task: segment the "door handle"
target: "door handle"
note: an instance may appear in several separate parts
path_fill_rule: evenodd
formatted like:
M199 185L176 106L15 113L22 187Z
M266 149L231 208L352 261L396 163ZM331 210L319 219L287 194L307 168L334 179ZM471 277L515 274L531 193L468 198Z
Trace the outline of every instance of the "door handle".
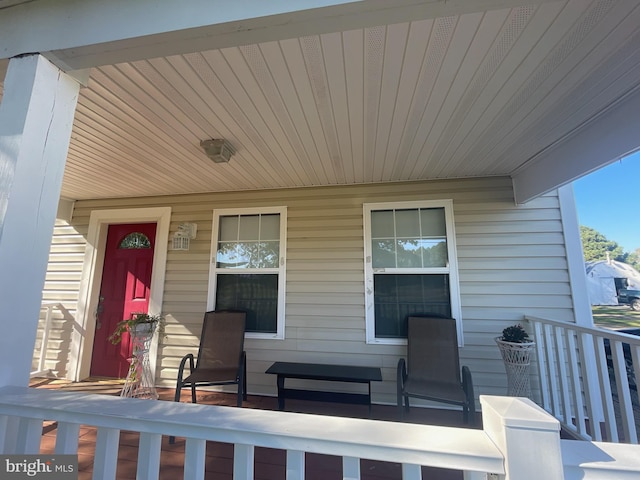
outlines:
M100 314L103 312L104 308L103 304L104 298L105 297L100 296L99 299L95 314L96 324L96 330L99 330L101 327Z

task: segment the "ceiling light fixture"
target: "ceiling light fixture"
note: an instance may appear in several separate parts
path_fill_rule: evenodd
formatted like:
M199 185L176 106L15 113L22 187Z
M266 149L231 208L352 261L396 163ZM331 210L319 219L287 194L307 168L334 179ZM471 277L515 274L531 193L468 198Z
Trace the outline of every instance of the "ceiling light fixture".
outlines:
M227 163L235 152L229 142L223 139L209 139L207 140L202 140L200 144L207 156L216 163Z

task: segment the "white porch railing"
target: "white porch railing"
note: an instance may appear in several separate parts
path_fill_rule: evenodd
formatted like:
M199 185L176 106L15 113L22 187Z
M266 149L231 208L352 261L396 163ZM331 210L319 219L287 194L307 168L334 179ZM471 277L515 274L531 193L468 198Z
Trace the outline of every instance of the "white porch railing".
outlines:
M527 316L526 320L532 324L537 350L537 362L543 408L560 421L563 427L583 439L638 444L638 426L640 422L640 410L636 380L640 378L640 337L616 332L601 328L590 328L563 322ZM608 341L610 353L605 350L605 340ZM622 344L628 344L626 355Z
M559 422L527 399L504 397L481 397L484 430L465 429L238 408L135 399L17 387L2 387L0 391L0 452L7 454L34 454L40 451L43 420L58 421L55 454L73 454L77 452L80 425L97 426L93 479L115 480L120 430L140 432L137 479L157 479L159 475L163 436L185 437L184 479L203 479L205 474L205 452L207 440L234 444L233 480L254 479L254 448L265 447L286 450L286 480L303 480L305 475L305 452L340 456L343 460L343 479L360 480L360 459L371 459L402 464L403 480L420 480L422 465L463 471L465 480L475 480L491 478L519 480L606 479L636 478L640 471L640 446L592 443L580 441L560 441Z
M40 377L49 375L51 373L50 369L46 369L45 366L47 350L51 328L53 315L53 309L62 307L59 302L43 302L41 306L41 311L44 310L45 314L43 330L43 335L40 344L38 355L38 366L36 370L31 372L30 377Z

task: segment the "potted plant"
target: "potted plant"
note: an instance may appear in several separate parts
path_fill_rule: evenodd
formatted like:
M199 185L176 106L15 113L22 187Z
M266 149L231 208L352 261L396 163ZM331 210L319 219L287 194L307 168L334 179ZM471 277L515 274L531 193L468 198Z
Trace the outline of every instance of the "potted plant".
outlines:
M501 335L495 339L504 362L507 375L509 396L517 396L530 397L530 392L529 370L531 353L535 344L530 338L528 334L522 325L517 324L508 327L503 330Z
M111 335L107 338L114 344L117 344L121 342L123 333L128 331L131 336L140 335L151 336L156 328L160 327L162 330L164 319L162 315L151 315L147 313L134 313L130 319L123 320L117 324L115 329Z
M502 336L498 337L501 341L513 343L531 343L531 341L528 334L522 325L518 324L505 328L502 332Z
M154 332L158 328L162 331L164 324L164 319L162 315L151 315L147 313L134 313L130 319L126 319L118 323L113 333L109 336L109 340L114 344L120 343L125 332L129 333L132 343L132 353L129 370L122 390L120 395L123 397L157 399L158 397L154 384L149 359L149 345Z

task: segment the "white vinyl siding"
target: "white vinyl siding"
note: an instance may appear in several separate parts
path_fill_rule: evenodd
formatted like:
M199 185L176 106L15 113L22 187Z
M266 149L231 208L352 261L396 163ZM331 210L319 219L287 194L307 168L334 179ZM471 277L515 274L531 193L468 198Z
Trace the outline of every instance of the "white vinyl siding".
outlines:
M439 181L217 193L76 202L71 224L56 227L44 293L45 300L64 298L69 310L60 315L59 333L48 351L49 364L64 365L70 358L65 350L67 331L73 330L84 243L91 210L171 206L170 236L185 222L198 224L197 237L192 240L189 251L168 250L162 311L167 317L166 335L160 348L156 374L158 386L174 387L180 357L189 352L196 353L204 313L207 307L214 210L282 205L287 207L286 262L286 315L285 338L279 342L250 338L246 339L249 391L255 394L276 394L275 377L263 373L275 360L336 363L381 367L384 381L372 384L374 402L395 403L395 372L398 358L406 353L403 345L366 344L363 203L452 200L460 287L462 327L465 343L460 350L461 363L471 368L476 394L506 394L506 375L494 339L505 327L521 321L524 314L572 322L574 318L561 215L556 191L519 207L514 204L511 182L507 177ZM347 383L334 388L356 389Z
M63 378L68 377L68 364L70 355L68 350L69 340L76 326L75 321L85 248L86 226L78 227L60 219L55 222L50 250L48 266L43 294L43 308L41 308L33 362L32 371L37 369L41 344L43 338L46 309L49 305L52 309L52 319L48 343L45 355L45 368L51 371L53 375Z

